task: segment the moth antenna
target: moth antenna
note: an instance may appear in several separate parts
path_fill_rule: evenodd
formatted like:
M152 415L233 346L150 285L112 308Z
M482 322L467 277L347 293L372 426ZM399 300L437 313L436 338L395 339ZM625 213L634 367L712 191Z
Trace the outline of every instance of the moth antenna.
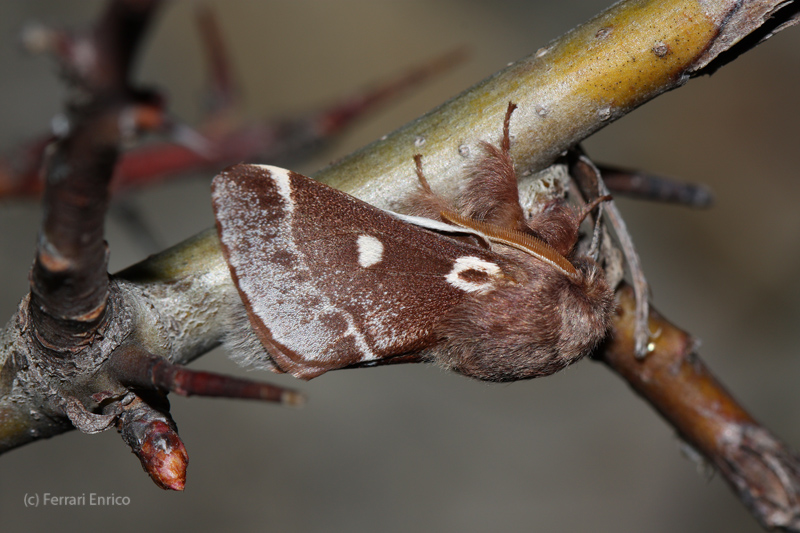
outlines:
M509 102L505 116L503 126L503 138L501 146L502 151L507 154L510 150L510 120L514 110L518 107L514 102Z
M124 385L163 392L174 392L183 396L199 395L204 396L261 400L281 403L293 406L301 406L306 398L299 392L271 384L204 371L194 371L179 365L173 364L162 357L152 354L140 347L127 345L116 350L110 361L112 371L117 379Z
M452 211L442 211L440 217L456 225L477 231L483 235L489 240L507 245L523 251L555 267L568 276L574 278L578 275L577 271L570 261L544 241L532 235L481 221L470 219Z
M415 154L413 157L415 164L415 170L421 187L426 194L434 195L432 190L424 175L422 167L422 154Z

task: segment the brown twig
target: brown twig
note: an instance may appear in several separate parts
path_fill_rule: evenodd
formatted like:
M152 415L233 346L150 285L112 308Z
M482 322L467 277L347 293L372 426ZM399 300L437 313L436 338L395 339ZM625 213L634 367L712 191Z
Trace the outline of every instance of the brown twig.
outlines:
M46 166L45 217L40 235L35 262L31 274L31 295L30 308L34 333L38 342L50 353L65 357L92 342L104 319L108 297L107 252L104 237L104 224L109 198L108 186L118 155L122 134L122 116L129 104L128 97L135 93L128 87L128 71L148 20L158 5L158 1L142 2L119 0L110 3L91 35L92 64L64 63L73 73L74 85L64 134L54 145Z
M688 183L681 182L670 178L636 170L631 170L609 165L599 164L597 165L608 188L612 193L628 196L635 199L683 205L688 207L703 208L710 207L714 202L713 194L709 188L702 184Z
M760 523L768 528L779 527L795 531L800 529L800 458L749 415L713 376L697 355L694 339L662 317L658 312L651 308L649 327L652 333L649 353L644 359L636 358L634 348L635 299L630 286L617 291L619 310L614 322L611 340L598 357L625 380L633 389L657 410L688 444L703 454L719 471L737 495L751 510Z
M73 94L69 117L70 125L53 147L46 162L45 217L31 277L31 298L23 305L21 314L30 313L29 327L21 328L28 336L28 362L33 369L30 380L33 386L45 390L53 417L66 416L75 427L90 433L104 430L114 423L155 482L164 489L183 490L188 457L171 418L165 396L167 392L256 399L299 405L304 397L296 392L263 383L204 372L191 371L152 354L133 343L123 341L131 334L126 310L109 283L106 246L103 237L105 217L109 202L110 185L129 114L134 113L134 124L156 123L162 112L141 103L138 90L129 85L128 73L148 20L158 2L113 1L90 35L97 57L91 65L72 65Z
M44 391L49 400L43 409L52 417L66 416L74 426L86 432L102 431L115 422L155 481L164 488L182 489L185 476L186 454L167 412L157 420L138 415L155 412L143 404L139 410L131 408L131 399L138 407L141 402L117 382L103 378L102 365L118 341L117 334L124 336L126 310L113 304L107 269L107 252L104 236L105 218L110 196L109 186L126 128L125 120L133 110L138 123L142 108L140 95L129 83L129 72L148 22L160 2L153 1L117 0L112 2L93 29L87 42L93 52L88 63L70 63L71 54L62 58L72 84L67 117L68 125L52 148L45 166L46 183L44 197L45 216L30 278L31 297L21 309L30 312L27 364L37 371L29 373L30 386ZM80 376L85 373L96 377L87 383Z
M108 362L109 370L120 383L132 388L165 393L174 392L183 396L198 396L246 399L281 403L293 406L301 406L305 401L305 397L297 391L262 382L223 375L217 373L191 370L182 366L173 364L161 357L149 353L140 346L129 343L116 349Z
M31 274L31 309L34 329L41 344L59 354L78 349L91 341L104 316L108 297L107 254L104 238L104 222L108 201L108 183L116 161L119 139L118 106L100 106L75 110L76 125L73 132L56 144L47 166L47 187L44 199L45 217L39 240L36 259Z
M148 186L189 173L207 169L215 171L229 164L257 159L278 163L293 155L319 149L326 142L381 105L462 61L466 54L463 48L455 49L370 88L357 91L308 116L288 119L271 119L250 123L231 122L230 112L237 103L237 93L229 64L224 53L215 43L222 40L214 17L206 10L200 10L199 17L201 31L208 40L206 48L211 76L212 112L198 128L195 136L203 140L201 147L185 141L166 141L133 149L123 154L115 169L112 187L114 192ZM34 197L40 194L43 186L39 173L45 147L52 138L48 135L25 144L0 160L0 197ZM139 120L134 123L140 131L162 131L169 122L163 113L163 103L157 94L140 92Z
M239 93L223 35L215 12L208 6L200 3L196 11L196 18L209 71L210 99L210 109L212 113L222 110L228 110L236 105Z

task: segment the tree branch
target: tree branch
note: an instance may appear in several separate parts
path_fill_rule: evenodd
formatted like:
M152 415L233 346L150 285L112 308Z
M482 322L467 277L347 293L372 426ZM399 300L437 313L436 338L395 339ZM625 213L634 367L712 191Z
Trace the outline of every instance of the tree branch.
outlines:
M644 361L633 356L634 307L636 302L629 286L617 292L619 311L615 318L611 340L598 357L629 384L634 390L653 406L687 443L697 450L714 465L737 495L765 528L779 527L794 531L800 530L800 458L748 414L725 389L696 354L695 340L651 309L649 328L654 332L651 349Z
M519 169L531 173L549 166L561 152L642 103L681 84L756 26L746 3L705 3L677 0L665 2L623 2L524 59L465 92L416 121L318 173L317 177L380 207L390 208L416 186L412 154L423 153L433 188L453 193L480 141L494 140L507 103L514 100L519 106L511 132L515 139L513 153ZM233 288L214 233L209 231L119 274L111 285L112 294L119 299L120 308L130 309L136 317L119 325L149 353L168 357L174 362L186 362L218 343L231 318ZM19 399L29 406L47 395L36 395L19 384L26 370L15 358L30 349L23 341L25 303L16 321L5 331L0 350L2 396L0 400L0 451L31 440L30 431L49 436L69 427L62 418L48 420L26 415L19 409ZM696 438L707 446L705 432L696 437L687 429L679 429L686 438ZM766 440L760 431L750 431L756 442ZM718 450L697 446L711 456ZM787 505L778 507L794 512L788 497ZM752 424L743 414L740 422Z

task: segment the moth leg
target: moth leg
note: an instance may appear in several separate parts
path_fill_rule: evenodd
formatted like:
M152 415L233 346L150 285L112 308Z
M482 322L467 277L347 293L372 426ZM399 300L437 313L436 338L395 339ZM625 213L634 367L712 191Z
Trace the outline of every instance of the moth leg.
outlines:
M598 213L594 220L594 229L591 243L588 254L593 260L598 261L599 259L602 235L602 222L603 210L601 202L611 200L611 196L605 196L598 199ZM586 214L588 215L592 210L587 210Z
M605 212L606 216L617 237L617 241L622 251L630 273L636 299L636 316L634 333L636 357L642 359L647 355L650 338L649 323L649 285L643 271L640 259L634 245L633 240L621 215L614 202L610 202L606 205ZM570 165L570 175L574 176L578 182L585 182L587 177L592 181L596 180L598 195L607 195L608 191L599 170L589 158L581 151L575 149Z
M423 217L439 221L443 220L439 214L443 211L452 211L453 209L451 202L433 192L423 173L422 166L422 155L414 154L415 170L420 186L411 194L406 198L401 207L401 211L405 214Z
M513 103L509 103L504 120L502 141L499 147L486 142L480 143L485 152L472 171L473 176L465 186L458 199L459 212L464 216L511 229L522 231L527 229L524 213L519 201L517 178L510 152L510 136L509 132L510 118L517 106Z
M610 195L606 194L598 197L588 203L584 205L577 217L581 223L590 215L593 210L599 206L604 202L610 201L614 198Z
M594 228L591 244L587 255L597 262L600 248L600 243L602 228L603 203L613 200L612 196L606 194L597 197L589 203L585 204L578 215L579 224L583 222L592 212L596 207L598 210L597 215L591 218ZM572 186L575 186L573 182Z
M422 154L415 154L413 157L415 164L415 170L420 186L425 194L435 196L428 182L424 175L422 168Z

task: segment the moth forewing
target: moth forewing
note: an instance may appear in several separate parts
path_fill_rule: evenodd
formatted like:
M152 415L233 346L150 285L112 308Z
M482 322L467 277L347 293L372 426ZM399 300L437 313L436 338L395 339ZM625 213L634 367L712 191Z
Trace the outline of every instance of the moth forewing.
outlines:
M392 215L306 177L277 167L233 165L214 179L212 196L221 245L253 329L267 352L263 354L272 369L308 379L337 368L425 360L480 380L510 381L552 374L588 354L606 334L614 298L598 265L591 258L574 256L581 216L562 201L553 200L528 221L520 205L508 131L513 103L506 113L500 149L488 143L460 197L451 202L434 194L423 175L421 155L414 158L421 189L409 198L407 216Z
M421 350L432 342L435 324L469 293L487 290L492 279L506 264L491 252L400 221L391 215L304 176L274 167L237 164L214 178L212 196L222 248L251 325L277 369L307 379L333 369L385 359Z

